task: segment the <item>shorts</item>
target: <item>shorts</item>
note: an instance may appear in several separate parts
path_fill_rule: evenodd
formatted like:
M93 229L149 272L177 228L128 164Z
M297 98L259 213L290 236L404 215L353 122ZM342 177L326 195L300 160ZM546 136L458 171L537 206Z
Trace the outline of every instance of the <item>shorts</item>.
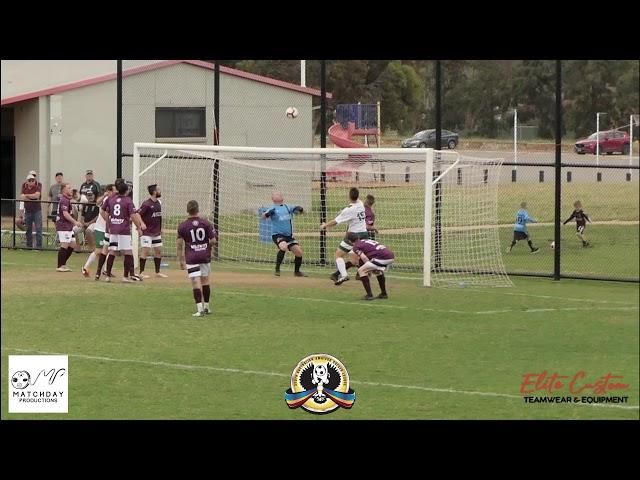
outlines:
M162 240L160 235L156 236L141 236L140 239L140 243L141 247L145 248L158 247L162 247Z
M347 253L351 252L352 248L352 244L351 244L346 236L345 237L340 243L338 248L343 251ZM355 233L358 237L358 239L369 239L370 237L368 232L352 232Z
M392 264L396 260L392 258L393 259L373 259L366 262L362 265L367 271L373 270L380 271L384 272L388 266Z
M109 250L116 251L121 251L132 250L132 240L131 235L109 234Z
M514 231L513 241L517 241L526 239L530 238L529 237L527 233L518 231Z
M576 225L576 229L577 233L581 235L583 234L586 227L586 225Z
M211 271L210 263L203 263L201 264L186 264L187 273L189 278L202 277L207 277L210 275Z
M275 244L278 245L283 241L287 243L289 251L295 245L299 245L298 241L293 237L279 234L275 234L277 235L272 235L272 239Z
M96 248L100 248L106 245L107 246L109 245L108 238L106 233L98 230L94 230L96 239Z
M72 229L72 231L59 231L57 232L58 236L58 239L60 243L70 243L75 241L75 234Z

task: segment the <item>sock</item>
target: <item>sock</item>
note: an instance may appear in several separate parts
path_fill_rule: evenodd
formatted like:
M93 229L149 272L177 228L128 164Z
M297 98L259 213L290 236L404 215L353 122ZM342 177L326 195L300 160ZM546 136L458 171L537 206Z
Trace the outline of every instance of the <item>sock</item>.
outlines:
M88 269L95 259L96 257L95 251L94 250L89 256L84 266L85 269Z
M208 302L204 302L203 305L204 305L204 309L210 311L209 303Z
M103 267L107 257L107 255L100 253L98 261L98 265L96 273L97 277L98 276L101 274L102 270Z
M139 268L140 274L142 274L145 268L146 262L146 258L139 257Z
M349 261L348 260L345 264L345 269L347 269L347 270L353 266L353 263Z
M514 248L512 247L515 246L516 242L517 241L512 241L511 246L510 244L510 249Z
M386 294L386 279L383 273L381 276L380 274L377 278L381 291L382 294Z
M345 263L344 259L340 257L336 259L336 264L339 272L342 277L347 276L346 266Z
M67 257L67 250L61 247L58 252L58 268L64 265L65 265Z
M156 273L160 273L161 259L161 257L154 257L154 259L155 269Z
M528 244L531 250L533 251L534 249L534 247L531 241L529 240L528 239Z
M363 275L365 276L360 277L360 279L362 282L366 292L368 296L372 296L372 293L369 279L367 275Z
M67 255L65 260L65 264L69 259L74 251L73 247L69 246L67 249Z
M193 294L197 307L198 312L203 312L204 308L204 306L202 302L202 290L199 288L195 289L193 289Z
M279 271L285 255L286 253L285 251L279 250L277 255L276 264L276 270Z
M133 267L133 255L125 255L124 258L124 277L129 277L131 273L131 271Z
M111 276L112 268L115 260L115 256L113 255L109 255L107 259L107 275L110 276Z
M204 302L208 304L208 303L210 299L210 286L208 285L203 285L202 287L202 291Z
M204 303L202 302L198 303L197 304L197 309L200 313L204 312Z
M299 272L302 262L302 257L295 257L295 272Z

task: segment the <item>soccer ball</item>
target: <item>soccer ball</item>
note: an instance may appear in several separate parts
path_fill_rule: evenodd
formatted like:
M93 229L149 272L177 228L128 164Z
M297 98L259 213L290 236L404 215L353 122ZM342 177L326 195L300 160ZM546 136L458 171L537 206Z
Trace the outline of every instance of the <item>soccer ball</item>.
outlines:
M551 250L555 249L555 241L552 241L550 245L550 249L553 249Z
M286 116L291 119L295 118L297 117L299 113L297 108L293 107L288 107L286 110Z

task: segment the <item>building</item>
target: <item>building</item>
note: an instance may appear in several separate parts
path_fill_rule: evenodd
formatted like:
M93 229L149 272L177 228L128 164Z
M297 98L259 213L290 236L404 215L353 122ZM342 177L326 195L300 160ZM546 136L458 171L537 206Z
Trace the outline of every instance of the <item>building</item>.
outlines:
M54 172L63 171L66 180L78 185L83 181L85 169L93 169L96 180L104 184L112 181L116 177L117 102L116 61L30 61L2 60L2 198L14 198L30 169L36 169L45 188L54 182ZM123 153L131 153L134 142L176 142L212 144L214 136L214 64L193 60L149 61L128 61L123 61ZM313 147L312 114L314 97L320 97L320 91L226 67L220 66L220 145L287 147ZM285 112L288 106L295 106L300 114L295 120L287 119Z

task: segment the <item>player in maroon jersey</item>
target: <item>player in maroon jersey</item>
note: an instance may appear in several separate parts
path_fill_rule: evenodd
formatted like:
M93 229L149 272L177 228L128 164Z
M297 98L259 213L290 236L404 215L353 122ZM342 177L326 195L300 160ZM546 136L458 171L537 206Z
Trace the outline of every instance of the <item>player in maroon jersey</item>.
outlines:
M133 222L142 233L146 228L146 226L136 211L134 204L130 197L126 195L129 187L123 182L117 182L116 186L118 194L110 197L103 206L104 211L109 215L109 249L114 255L117 251L124 253L124 275L122 281L128 283L142 280L142 278L135 275L131 236L131 223ZM107 274L106 281L110 281L112 268L115 258L111 254L107 260Z
M563 226L573 219L575 219L576 223L576 234L582 242L583 247L587 247L591 245L587 240L585 236L585 230L587 221L591 223L589 216L584 212L581 202L578 200L574 202L574 210L569 218L563 222Z
M211 247L217 242L218 234L212 224L199 216L199 207L197 201L191 200L187 205L188 218L179 225L177 235L177 256L181 269L186 270L191 281L197 312L192 315L196 317L201 317L212 312L209 306L210 292L210 284L209 280L211 255Z
M58 253L58 266L56 270L59 272L70 272L71 270L66 265L66 263L77 246L73 229L76 226L82 226L82 223L73 218L72 214L73 210L71 204L72 192L70 184L66 183L61 183L61 195L58 204L56 222L56 230L60 246Z
M381 294L376 298L383 299L389 298L386 291L386 279L384 275L386 268L394 262L395 258L394 254L390 249L374 240L366 239L358 239L356 235L352 235L350 231L347 235L350 241L354 243L352 252L360 259L360 265L358 269L358 279L362 281L364 287L367 294L363 300L374 300L369 280L369 274L376 274L381 291Z
M162 206L160 201L161 193L160 189L156 183L147 187L150 197L142 203L138 211L147 228L144 233L140 238L140 243L142 250L139 260L140 262L140 276L144 278L149 278L149 276L143 273L146 265L146 261L150 251L153 247L156 277L167 278L165 274L160 272L162 253Z

